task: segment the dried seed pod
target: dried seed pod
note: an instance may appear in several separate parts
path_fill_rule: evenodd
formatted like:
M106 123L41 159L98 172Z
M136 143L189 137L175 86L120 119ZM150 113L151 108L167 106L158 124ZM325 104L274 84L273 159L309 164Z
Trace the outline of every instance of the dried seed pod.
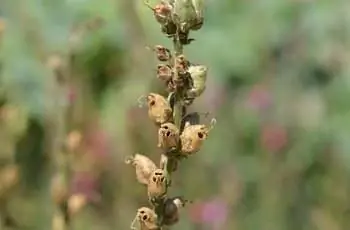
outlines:
M173 73L172 69L170 65L162 64L158 64L157 69L157 78L159 78L161 80L166 82L167 83L172 80Z
M158 225L158 218L156 213L151 209L147 207L142 207L137 210L137 213L132 223L131 224L130 228L135 230L137 229L135 226L135 222L138 221L140 225L140 230L159 230L160 228Z
M179 196L180 197L167 198L163 204L162 210L163 212L162 224L166 225L168 226L173 225L179 221L179 211L183 206L184 208L186 204L190 202L190 201L184 199L183 197Z
M162 124L158 131L158 147L163 149L167 152L172 150L177 149L180 139L179 135L180 135L178 128L173 124L171 123L166 123Z
M126 164L130 164L134 166L136 171L136 177L139 183L143 184L148 185L149 180L152 174L157 168L157 167L153 161L147 157L138 153L133 156L128 157L125 161Z
M149 4L149 0L144 0L144 4L154 12L154 16L157 21L162 25L163 25L170 21L171 20L171 16L172 6L166 1L162 1L154 7L153 7Z
M209 133L214 126L217 120L213 119L210 126L204 125L203 124L197 125L189 125L189 123L185 124L184 130L183 131L180 137L181 139L181 152L183 156L187 156L195 153L199 151L203 143L207 138L209 134Z
M165 47L160 45L156 45L152 50L155 52L158 60L163 62L168 61L171 59L172 55L171 56L171 51L167 48Z
M159 125L168 122L172 121L172 110L167 100L162 96L158 94L154 93L150 93L147 97L148 111L149 118L154 122Z
M186 93L186 101L190 101L195 98L198 97L205 91L206 87L206 82L208 69L206 66L202 65L191 65L188 69L188 71L190 74L192 81L192 86Z
M165 171L161 169L155 169L157 170L153 171L148 183L148 194L149 200L153 203L157 203L158 200L163 198L166 194L167 192L168 182Z

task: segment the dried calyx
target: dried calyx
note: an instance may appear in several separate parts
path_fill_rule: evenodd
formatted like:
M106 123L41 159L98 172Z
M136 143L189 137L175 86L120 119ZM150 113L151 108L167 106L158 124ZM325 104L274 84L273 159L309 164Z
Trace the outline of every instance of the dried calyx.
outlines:
M168 37L173 39L174 47L174 52L165 46L157 45L149 49L153 51L159 63L156 69L156 77L164 82L169 93L168 98L156 93L150 93L139 98L139 105L147 107L150 120L158 127L158 147L162 152L159 167L145 155L137 154L127 158L126 163L134 166L137 180L147 187L148 198L152 208L143 207L138 210L131 227L133 229L160 229L164 226L171 226L179 221L179 210L189 202L182 197L168 197L169 188L171 184L171 173L177 170L179 162L183 159L198 152L216 123L215 118L208 124L203 124L200 120L200 113L194 113L186 114L187 107L205 91L208 68L204 65L191 63L183 53L183 46L189 44L193 39L188 38L190 31L200 29L204 22L202 0L163 0L153 7L147 0L142 1L152 10L156 20L161 26L161 30ZM134 227L137 221L139 224L139 228Z

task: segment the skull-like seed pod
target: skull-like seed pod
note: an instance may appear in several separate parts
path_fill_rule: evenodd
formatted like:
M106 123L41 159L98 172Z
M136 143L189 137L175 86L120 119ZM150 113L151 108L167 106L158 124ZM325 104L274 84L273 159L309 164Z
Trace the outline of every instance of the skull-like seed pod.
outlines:
M182 197L178 196L180 197L167 198L164 203L162 209L163 213L162 224L168 226L173 225L179 221L179 212L181 208L185 207L186 204L191 201L186 200Z
M156 169L152 174L149 181L147 189L148 189L148 194L149 200L153 203L157 203L157 201L161 199L165 196L167 192L168 182L166 176L165 171L161 169Z
M186 104L191 104L196 97L198 97L205 91L206 87L206 82L208 69L206 66L202 65L192 65L187 69L190 74L192 86L187 90L186 95L186 101L185 99Z
M145 156L140 154L136 154L133 156L128 157L125 161L126 164L130 164L135 167L136 173L136 177L139 183L146 185L148 185L148 183L153 171L155 171L157 168L155 164L152 160Z
M172 120L172 110L167 100L162 96L158 94L154 93L150 93L147 97L148 111L149 118L154 122L159 125L167 122L171 122Z
M170 123L163 123L159 129L158 134L158 147L161 148L167 152L173 150L177 149L180 139L180 134L178 129L174 124Z
M181 154L186 157L187 156L195 153L199 151L203 143L207 138L209 134L209 133L215 124L217 120L213 119L210 126L205 125L201 124L197 125L189 125L189 123L185 124L184 130L183 131L180 137L181 139Z
M173 74L173 73L172 69L170 65L162 64L158 64L157 69L157 78L158 78L163 81L167 82L171 81Z
M159 230L160 228L158 225L158 218L156 213L151 209L147 207L142 207L138 209L137 212L135 219L132 223L131 225L131 229L138 229L133 225L135 225L135 221L138 221L140 225L140 230Z

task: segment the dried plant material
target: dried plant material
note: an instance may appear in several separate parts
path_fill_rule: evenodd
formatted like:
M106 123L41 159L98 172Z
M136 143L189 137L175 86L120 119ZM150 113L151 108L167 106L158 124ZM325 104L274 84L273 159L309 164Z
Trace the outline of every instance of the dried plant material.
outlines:
M157 67L157 78L167 83L172 80L173 73L172 69L170 65L163 64L159 64Z
M206 87L206 82L208 69L206 66L202 65L192 65L188 68L188 72L190 73L192 85L192 86L186 93L186 100L192 100L197 97L198 97L205 91Z
M162 24L163 25L167 23L171 20L171 16L172 6L166 1L162 1L154 7L151 6L149 2L149 0L144 0L144 4L154 12L154 16L158 23Z
M139 183L146 185L148 185L149 181L150 178L152 174L157 168L157 167L153 161L147 157L138 153L133 156L128 157L125 162L126 164L130 164L135 167L136 173L136 177Z
M184 208L186 204L190 202L191 201L186 200L182 197L174 197L172 198L167 198L164 203L162 207L163 214L162 223L164 225L169 225L167 226L173 225L179 221L179 211L183 206Z
M187 156L195 153L199 151L202 146L203 142L208 138L209 133L214 126L217 120L213 119L210 126L204 125L203 124L197 125L192 125L186 124L182 133L180 137L181 139L181 153L185 156Z
M87 204L87 197L83 194L74 194L70 196L68 200L68 211L70 216L73 216L80 212Z
M155 93L151 93L147 96L148 114L150 119L155 123L159 125L167 122L171 122L172 120L172 110L167 100L161 95Z
M136 221L138 222L140 226L139 230L160 230L160 228L158 225L158 217L156 213L151 209L147 207L142 207L137 210L137 213L134 220L131 224L130 228L134 230L135 230L139 229L135 227Z
M148 183L147 189L148 193L149 200L153 203L157 203L157 201L165 196L167 192L168 181L167 180L165 171L161 169L156 169L158 170L153 171Z
M176 150L179 144L180 140L180 134L178 129L174 124L170 123L163 123L159 129L158 134L158 147L161 148L167 152L171 151Z
M51 196L53 200L56 205L60 205L64 203L68 196L68 192L67 188L65 184L64 176L60 174L58 174L54 176L51 182Z
M153 49L153 50L156 54L158 60L164 62L168 61L170 60L172 56L170 51L169 49L165 47L160 45L156 45Z

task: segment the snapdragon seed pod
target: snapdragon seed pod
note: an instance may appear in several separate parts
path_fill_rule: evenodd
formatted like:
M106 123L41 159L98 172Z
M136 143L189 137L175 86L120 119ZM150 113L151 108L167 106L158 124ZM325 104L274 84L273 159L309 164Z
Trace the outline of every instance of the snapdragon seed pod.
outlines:
M158 225L158 217L156 213L151 209L147 207L142 207L137 210L137 213L132 223L131 224L130 228L134 230L139 229L135 227L136 222L138 222L140 225L140 230L160 230L160 228Z
M210 126L204 125L203 124L197 125L189 125L189 123L186 124L182 133L180 137L181 139L181 154L186 157L195 153L199 151L202 146L203 142L208 138L209 133L215 125L216 121L215 119L212 119L211 124Z
M144 0L144 4L153 11L155 19L158 20L156 21L162 25L166 24L167 22L171 20L171 16L172 6L166 1L162 1L154 7L154 8L150 5L148 0Z
M167 84L170 80L171 81L173 74L172 69L170 65L162 64L158 64L157 69L157 78L159 78L161 80L166 82Z
M147 157L138 153L133 156L127 157L127 159L125 161L126 164L131 164L134 168L135 166L136 173L136 177L139 183L146 185L148 185L148 184L150 177L152 174L157 168L157 167L153 161Z
M148 183L148 188L147 186L149 201L150 199L151 203L155 203L159 200L163 198L166 194L167 192L168 182L167 180L165 171L161 169L155 169L157 170L153 171Z
M206 81L207 77L208 69L206 66L202 65L191 65L188 69L188 71L190 74L192 81L192 86L186 93L186 99L190 100L200 96L205 90L206 88Z
M178 129L174 124L170 123L166 123L162 124L158 131L158 147L161 148L167 152L177 149L180 139L180 134Z
M162 224L169 226L173 225L179 221L179 212L181 208L185 207L186 204L190 202L190 201L184 199L183 197L179 196L178 197L168 198L165 201L162 208L163 214Z
M150 93L147 97L148 111L149 118L154 122L159 125L168 122L172 121L172 110L167 100L162 96L158 94L154 93Z

